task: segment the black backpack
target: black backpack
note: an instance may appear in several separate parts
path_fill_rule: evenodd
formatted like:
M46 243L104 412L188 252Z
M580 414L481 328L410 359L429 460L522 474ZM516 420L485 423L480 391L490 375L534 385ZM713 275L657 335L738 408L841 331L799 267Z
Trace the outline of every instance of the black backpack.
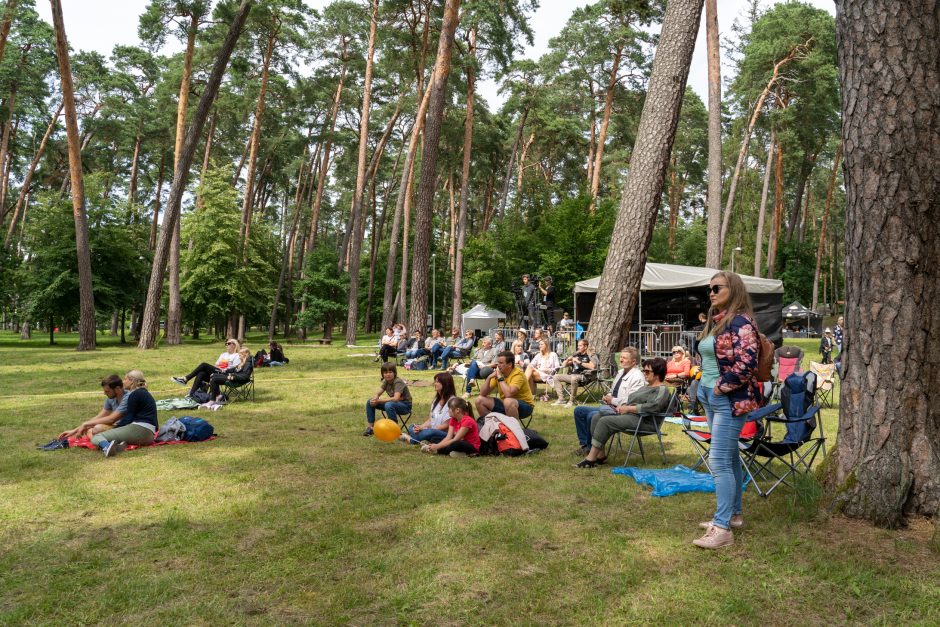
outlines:
M549 445L548 441L543 438L539 433L531 429L525 428L524 431L528 444L530 452L547 449Z

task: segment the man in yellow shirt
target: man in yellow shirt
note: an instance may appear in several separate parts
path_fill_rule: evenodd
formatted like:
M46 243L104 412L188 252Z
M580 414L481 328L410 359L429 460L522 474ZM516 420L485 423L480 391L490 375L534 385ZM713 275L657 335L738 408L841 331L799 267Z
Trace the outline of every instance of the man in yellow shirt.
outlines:
M516 367L513 352L505 351L498 354L496 358L496 368L492 375L484 382L479 395L475 402L478 416L484 416L491 412L498 412L518 419L529 417L533 412L534 400L529 385L522 370ZM494 390L499 397L489 397Z

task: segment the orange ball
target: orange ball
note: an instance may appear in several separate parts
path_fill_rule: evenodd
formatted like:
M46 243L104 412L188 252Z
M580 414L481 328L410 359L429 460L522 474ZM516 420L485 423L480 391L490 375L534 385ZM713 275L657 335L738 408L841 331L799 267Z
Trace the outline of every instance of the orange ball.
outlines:
M373 426L374 437L384 442L391 442L397 440L401 432L397 423L387 418L383 418L376 421Z

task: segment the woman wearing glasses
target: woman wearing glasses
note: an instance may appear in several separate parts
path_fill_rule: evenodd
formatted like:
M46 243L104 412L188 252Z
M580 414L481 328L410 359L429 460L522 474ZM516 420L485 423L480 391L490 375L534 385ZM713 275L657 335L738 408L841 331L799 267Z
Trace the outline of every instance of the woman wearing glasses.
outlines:
M713 519L700 525L707 530L702 537L692 542L699 547L713 549L733 544L733 529L743 528L742 490L743 472L738 453L738 440L747 414L759 407L760 386L755 377L760 343L749 296L740 275L720 271L711 278L708 293L711 305L705 327L699 336L698 351L702 359L702 373L697 394L704 408L711 433L710 468L715 482L717 505Z
M677 345L672 348L672 358L667 363L666 383L673 385L680 385L689 379L691 364L690 360L682 346Z
M614 413L597 414L591 422L591 448L586 457L574 467L580 469L593 468L606 461L606 454L602 458L607 441L615 434L621 432L633 433L642 419L644 421L643 430L653 431L655 427L652 422L653 418L646 416L642 417L638 414L654 414L664 412L668 406L671 394L669 389L664 383L666 372L666 361L660 357L643 361L642 370L646 385L631 393L626 403L617 407ZM664 418L654 419L661 425Z
M203 362L186 376L172 376L171 380L181 385L186 385L190 380L194 380L189 395L193 396L196 391L203 389L208 382L211 375L221 373L227 370L236 368L243 362L239 355L240 345L233 337L225 342L225 350L216 361L214 365Z

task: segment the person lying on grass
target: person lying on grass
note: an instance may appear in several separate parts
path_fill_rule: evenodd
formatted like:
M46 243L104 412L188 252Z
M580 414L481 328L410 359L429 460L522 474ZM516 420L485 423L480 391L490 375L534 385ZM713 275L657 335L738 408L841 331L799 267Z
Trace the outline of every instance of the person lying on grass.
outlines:
M112 428L113 424L119 421L126 410L128 396L125 392L122 379L115 373L102 379L101 383L102 391L106 397L102 409L93 417L83 422L78 426L70 430L63 431L55 438L46 444L36 447L40 449L50 451L66 448L68 438L91 437L96 434Z
M124 376L123 383L128 396L126 410L120 420L115 424L114 428L92 436L91 443L99 447L107 458L124 450L128 444L145 446L151 444L158 429L157 413L155 400L146 388L146 380L141 370L131 370Z
M241 358L238 353L240 348L239 342L232 337L225 342L226 351L219 356L214 365L203 362L187 375L170 377L171 380L181 385L186 385L190 380L194 380L189 393L191 398L197 390L203 390L211 375L223 372L230 368L235 368L241 364Z
M250 351L246 346L239 349L238 354L240 363L236 367L227 369L223 372L210 375L209 382L209 392L210 400L217 402L221 402L220 387L227 383L242 384L246 383L251 379L253 372L253 362Z
M665 411L668 406L671 394L670 390L664 383L666 372L666 363L663 358L658 357L643 361L642 373L646 380L647 385L630 394L626 404L618 406L614 414L598 414L591 423L591 448L586 457L574 466L581 469L594 467L606 461L605 447L608 440L615 434L621 432L634 433L639 425L642 432L654 432L663 421L663 417L640 416L640 414L653 414Z
M424 442L437 443L444 439L447 434L447 426L450 416L448 405L449 400L456 395L455 385L453 377L449 372L438 372L434 377L435 396L433 400L429 417L424 423L409 426L407 435L403 434L399 437L403 441L415 444Z
M481 442L477 423L473 416L473 412L469 404L465 399L458 397L452 397L448 403L448 407L450 418L446 437L440 443L423 445L422 450L426 452L459 457L478 454Z
M380 368L382 384L373 397L366 402L366 414L367 426L362 436L373 436L373 425L375 421L376 408L382 408L390 420L397 421L399 414L410 414L412 407L412 397L405 381L397 377L397 368L395 364L390 362L384 362ZM381 397L383 393L387 394L390 398L383 400Z

